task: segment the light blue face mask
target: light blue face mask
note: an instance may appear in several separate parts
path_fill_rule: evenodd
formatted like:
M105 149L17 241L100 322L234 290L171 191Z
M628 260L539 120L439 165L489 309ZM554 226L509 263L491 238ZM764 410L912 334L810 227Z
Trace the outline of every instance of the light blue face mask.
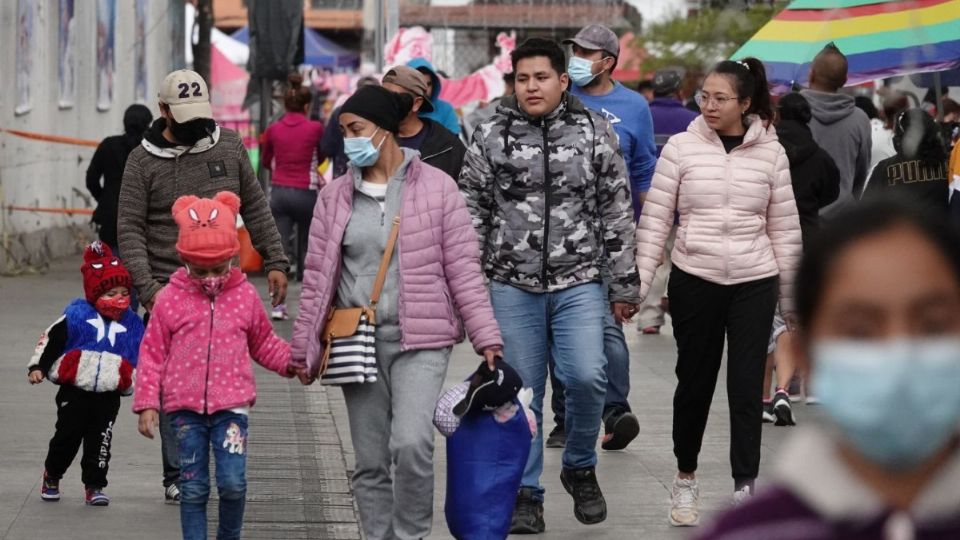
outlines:
M960 339L951 337L934 339L903 339L892 341L831 340L815 344L812 350L814 364L811 382L813 392L819 398L830 421L839 428L840 434L855 450L874 463L896 470L910 469L924 462L945 445L951 436L960 431Z
M358 137L344 138L344 153L351 163L359 167L369 167L376 163L379 158L380 153L380 149L384 143L386 138L382 140L379 146L374 147L372 140L380 128L378 127L370 137Z
M581 87L585 86L592 82L599 74L592 74L592 68L593 64L604 61L605 57L593 62L577 56L571 56L568 65L568 73L573 83Z

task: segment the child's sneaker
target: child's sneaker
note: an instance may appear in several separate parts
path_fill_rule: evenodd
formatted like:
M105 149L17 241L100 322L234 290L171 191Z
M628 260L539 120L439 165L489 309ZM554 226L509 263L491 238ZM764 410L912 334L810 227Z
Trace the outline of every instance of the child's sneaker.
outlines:
M45 469L43 473L43 477L41 485L41 497L43 501L55 502L60 500L59 481L58 479L50 479Z
M95 488L87 487L85 490L85 503L89 506L108 506L110 502L109 498L102 490L102 488Z
M279 304L272 309L271 314L271 318L274 320L287 320L289 317L287 313L285 304Z
M181 496L179 488L176 484L172 484L166 487L165 494L165 504L178 505L180 504Z

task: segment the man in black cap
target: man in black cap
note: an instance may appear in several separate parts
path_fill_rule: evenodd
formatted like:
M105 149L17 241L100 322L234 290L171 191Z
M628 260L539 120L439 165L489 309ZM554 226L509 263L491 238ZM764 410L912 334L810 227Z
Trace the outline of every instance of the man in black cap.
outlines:
M414 105L411 111L400 123L397 141L400 145L420 152L422 161L444 171L455 180L459 178L466 148L459 138L442 125L427 117L421 117L419 113L429 113L435 109L429 98L429 82L427 76L415 69L404 65L389 68L382 80L382 86L392 92L410 94L414 99Z

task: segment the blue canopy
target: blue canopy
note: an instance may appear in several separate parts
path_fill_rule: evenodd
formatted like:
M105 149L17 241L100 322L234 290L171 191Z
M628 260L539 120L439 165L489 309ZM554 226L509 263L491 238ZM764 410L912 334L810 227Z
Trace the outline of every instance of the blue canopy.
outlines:
M310 28L304 28L304 64L333 69L345 67L357 67L359 63L359 54L339 45ZM231 34L232 38L245 44L249 44L249 27L244 27Z

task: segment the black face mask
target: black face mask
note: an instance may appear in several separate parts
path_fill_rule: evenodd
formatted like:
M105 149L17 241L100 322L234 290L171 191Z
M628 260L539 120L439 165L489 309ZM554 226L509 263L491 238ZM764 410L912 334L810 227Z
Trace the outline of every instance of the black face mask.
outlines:
M215 129L216 125L214 119L198 118L184 123L179 123L173 120L168 120L171 132L178 142L184 145L193 146L202 139L211 135Z

